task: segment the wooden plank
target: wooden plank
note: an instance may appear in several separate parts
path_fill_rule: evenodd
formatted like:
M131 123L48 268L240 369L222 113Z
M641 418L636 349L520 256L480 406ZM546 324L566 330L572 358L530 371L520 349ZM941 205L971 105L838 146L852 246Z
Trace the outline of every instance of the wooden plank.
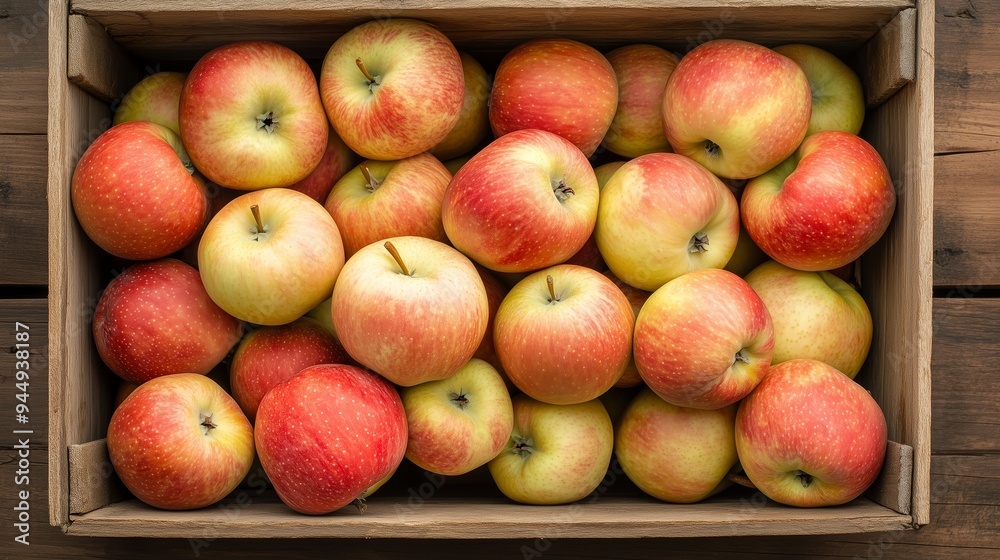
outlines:
M102 27L93 20L80 15L70 15L68 31L67 75L69 80L91 94L105 101L111 101L123 95L142 78L138 68L112 39Z
M106 439L102 439L87 443L69 446L68 452L70 499L69 510L71 514L87 513L126 498L127 492L116 474L109 458Z
M916 79L870 113L861 132L883 156L896 188L897 200L894 217L885 236L862 257L864 283L862 292L872 311L874 331L872 348L865 368L857 379L876 397L886 415L890 439L914 447L912 511L917 524L929 522L929 472L931 449L931 352L933 224L933 34L934 16L932 0L921 0L918 5L918 33Z
M4 154L4 164L0 168L0 212L4 217L0 222L0 247L8 248L17 247L16 251L6 250L3 259L4 264L0 269L0 285L46 285L47 278L46 180L47 140L45 135L0 135L0 153Z
M46 399L48 384L47 368L48 361L47 304L45 299L22 299L18 300L0 300L0 398L0 433L10 437L14 430L29 429L34 433L22 435L30 436L36 460L47 451L48 420L49 416ZM16 421L15 405L19 403L15 395L23 393L17 383L28 382L27 388L29 412L25 414L29 422L23 425ZM16 347L17 343L28 344L28 379L19 379L15 371L15 364L20 361L15 352L26 349ZM27 325L28 340L23 342L16 340L17 322Z
M243 499L254 502L240 507L239 496L229 498L219 506L180 513L157 510L135 500L124 501L74 518L67 531L71 534L94 536L134 536L185 537L211 530L220 537L247 538L329 537L346 538L396 537L413 538L504 538L517 534L567 538L600 535L617 538L718 536L723 535L816 534L872 532L906 529L911 519L862 498L838 508L798 509L768 503L758 507L741 507L738 500L717 500L685 505L667 504L651 499L604 497L592 503L544 507L514 504L505 499L434 499L414 508L403 498L372 497L364 514L345 509L326 516L305 516L294 513L283 504L258 501L247 494ZM234 507L240 510L223 524L219 523L219 511Z
M877 479L864 495L873 501L898 512L907 514L911 513L913 455L913 448L889 440L883 467Z
M935 152L950 153L1000 149L1000 97L996 94L1000 77L1000 46L995 39L1000 32L1000 3L965 0L937 0L938 63L936 70L937 101L935 110L936 126Z
M951 298L935 298L933 326L934 336L933 370L935 391L933 403L933 447L935 453L1000 453L1000 421L995 412L1000 393L1000 376L993 374L1000 359L1000 347L997 343L997 335L1000 331L1000 299L984 298L968 298L957 293Z
M995 171L1000 168L1000 151L986 151L935 156L934 282L937 287L954 287L956 292L975 293L987 286L1000 286L1000 246L997 242L997 233L1000 229L1000 178Z
M0 111L4 115L0 123L0 134L44 134L46 130L47 105L45 95L47 68L47 43L46 38L48 23L46 0L22 0L0 4L0 61Z
M852 59L864 86L866 105L870 108L878 106L906 85L915 79L916 69L916 33L917 17L915 9L906 9L899 13L855 54Z
M153 63L181 58L192 60L220 44L248 38L265 39L285 44L309 59L322 59L336 37L363 21L392 17L411 17L430 21L446 33L459 48L475 53L502 52L530 38L555 35L584 41L602 49L633 42L636 36L683 52L704 41L720 37L738 37L772 45L802 40L802 21L809 21L809 42L844 55L853 51L878 32L879 23L889 22L899 10L914 5L908 0L848 1L836 3L839 9L829 9L829 3L817 0L768 0L761 2L726 0L707 5L689 0L631 0L610 6L599 0L526 2L522 0L464 0L443 5L431 0L410 0L361 3L350 0L321 1L307 0L280 3L281 12L270 12L277 4L260 0L237 5L220 1L202 3L191 1L182 2L75 0L72 11L95 18L130 54ZM620 8L634 8L627 16Z

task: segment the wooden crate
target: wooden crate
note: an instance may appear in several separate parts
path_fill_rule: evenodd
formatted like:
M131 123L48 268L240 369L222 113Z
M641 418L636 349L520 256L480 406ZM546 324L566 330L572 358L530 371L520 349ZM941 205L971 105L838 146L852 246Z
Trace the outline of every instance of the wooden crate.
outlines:
M49 1L49 199L50 521L71 534L96 536L219 537L410 537L414 538L637 537L833 534L910 529L930 521L930 386L932 267L934 11L933 0L628 0L613 8L598 0L462 0L438 4L422 0L359 2L355 0L213 1L112 0ZM434 23L462 49L492 61L517 44L532 37L559 36L583 41L603 50L635 42L656 43L681 54L701 42L719 37L747 39L771 46L800 41L827 48L852 62L864 79L869 109L863 134L884 156L898 191L896 214L886 235L861 261L862 291L871 308L876 329L871 354L858 380L872 392L886 414L891 442L883 474L866 496L836 508L800 509L777 505L749 495L728 494L693 505L673 505L636 495L600 495L591 503L543 507L516 505L487 490L487 483L461 487L459 494L414 501L412 494L376 496L363 516L349 510L317 518L296 514L272 498L240 490L219 506L191 512L164 512L122 497L108 461L103 439L110 416L114 379L100 361L90 336L90 319L111 265L87 238L74 218L68 189L74 165L91 141L110 124L110 103L149 70L189 65L211 48L232 41L254 38L281 42L316 62L340 34L365 20L409 16Z

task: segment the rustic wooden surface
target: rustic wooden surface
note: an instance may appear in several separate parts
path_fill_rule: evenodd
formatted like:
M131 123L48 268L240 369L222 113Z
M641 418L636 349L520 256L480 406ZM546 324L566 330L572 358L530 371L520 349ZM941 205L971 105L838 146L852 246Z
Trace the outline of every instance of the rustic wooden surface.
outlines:
M4 156L0 171L0 245L4 248L0 273L0 297L24 298L0 300L0 430L0 508L4 522L0 534L0 554L5 558L81 559L86 558L298 558L339 556L363 559L400 555L431 558L462 558L497 555L531 558L638 558L670 556L708 558L834 557L845 558L997 558L1000 554L1000 429L995 410L1000 398L1000 380L995 373L1000 357L1000 299L995 298L1000 281L1000 187L995 170L1000 168L1000 65L1000 1L939 0L936 7L935 268L932 428L933 438L931 524L918 530L858 535L781 538L593 540L535 539L538 535L516 535L505 541L415 541L399 539L283 542L216 539L209 526L193 540L106 539L67 536L47 523L46 364L44 332L48 304L43 298L46 281L45 230L46 31L44 10L38 0L0 0L0 148ZM31 425L33 429L31 462L31 546L16 545L9 519L14 504L13 477L15 458L9 442L13 425L13 320L28 323L32 329ZM10 285L34 287L7 291Z

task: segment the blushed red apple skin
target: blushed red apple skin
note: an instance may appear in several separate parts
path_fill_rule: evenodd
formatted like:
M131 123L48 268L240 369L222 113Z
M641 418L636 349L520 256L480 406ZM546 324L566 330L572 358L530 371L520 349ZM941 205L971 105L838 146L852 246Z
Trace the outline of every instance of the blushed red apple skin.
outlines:
M235 401L214 381L199 374L179 373L153 379L137 387L113 413L107 432L107 445L110 459L115 471L131 492L142 501L158 508L172 510L196 509L216 503L236 488L250 470L254 457L253 429ZM210 429L201 425L205 416L216 426Z
M479 152L457 172L445 192L442 209L442 219L446 234L455 247L483 266L498 272L526 272L548 267L567 260L583 247L593 230L596 220L599 192L594 172L583 153L567 140L543 130L519 130L501 137ZM572 191L562 202L557 198L554 189L560 180Z
M260 401L269 390L309 366L320 364L349 364L353 362L329 331L318 322L308 318L301 318L287 325L271 327L260 327L247 334L239 344L230 365L230 381L233 396L250 420L254 422Z
M102 249L115 256L131 260L151 260L167 256L185 247L199 234L205 224L209 204L203 183L189 172L171 143L180 146L180 140L170 129L154 123L137 121L117 125L103 133L91 144L76 166L71 182L72 204L77 218L87 235Z
M245 41L226 44L207 53L192 68L183 88L179 109L181 136L194 164L208 179L222 186L239 190L254 190L273 187L287 187L305 178L319 163L327 147L329 124L325 117L315 76L305 61L291 49L268 41ZM273 112L278 121L272 133L259 126L258 116Z
M629 285L615 276L609 269L602 273L611 280L622 292L626 297L632 308L634 317L638 317L639 312L651 294L651 292L644 291ZM628 364L620 379L616 382L615 387L622 388L629 388L638 386L644 383L635 364L634 356L631 356Z
M331 127L328 134L328 143L322 158L316 168L305 178L289 186L289 189L301 192L309 196L321 204L324 204L335 184L353 167L356 156L337 135Z
M367 160L362 163L380 184L374 191L369 191L360 167L353 168L339 180L325 201L325 207L339 226L344 244L345 256L349 258L364 246L387 238L403 236L418 236L443 242L447 240L441 216L442 200L452 177L440 161L426 152L405 159L389 162Z
M758 387L741 403L736 420L736 444L741 463L748 477L767 497L783 504L804 507L832 506L846 503L860 496L875 480L883 464L887 442L886 420L878 404L865 389L831 366L812 360L791 360L774 366ZM811 484L806 487L794 477L798 469L812 476Z
M751 392L767 373L774 347L774 333L772 320L762 300L745 281L730 272L718 269L704 269L686 274L666 284L651 295L637 316L634 338L634 359L639 372L646 384L662 399L677 406L706 409L718 409L737 402ZM738 359L739 355L745 356L745 363Z
M806 75L794 61L760 45L739 40L719 39L702 44L683 57L670 77L665 90L662 109L666 135L675 152L690 157L721 177L739 179L759 176L792 154L805 136L810 120L812 95ZM706 140L710 140L720 147L717 156L711 156L706 149Z
M461 114L465 93L463 68L459 53L446 36L430 24L405 18L391 18L367 22L345 33L332 45L323 62L320 78L321 95L330 123L349 147L364 158L388 161L410 157L429 150L443 140L455 126ZM380 77L380 83L372 92L356 62L359 58L371 75Z
M613 67L602 54L591 47L572 40L555 38L531 40L516 47L503 58L496 72L489 105L489 117L494 134L498 137L522 129L541 129L557 134L573 143L588 157L594 154L604 137L614 117L618 102L618 86Z
M124 380L138 384L160 376L177 373L191 373L206 374L222 360L242 336L243 325L239 320L227 314L211 300L202 284L198 271L174 258L132 265L110 283L99 300L93 317L93 335L98 352L109 368Z
M609 151L630 158L654 152L667 152L672 151L664 131L662 106L665 88L670 75L678 63L678 58L673 54L657 46L645 44L637 44L617 48L606 55L615 72L619 87L619 97L617 111L604 140Z
M402 403L394 387L383 378L352 365L318 365L307 368L269 391L261 402L258 411L254 437L262 465L282 501L295 511L308 514L326 514L349 504L374 484L394 471L403 459L407 443L407 422Z
M876 150L860 137L842 131L824 131L807 138L793 157L765 174L750 181L742 195L741 212L745 228L755 243L773 259L789 267L806 271L822 271L835 269L854 261L879 240L888 227L895 209L896 198L893 184L886 165Z

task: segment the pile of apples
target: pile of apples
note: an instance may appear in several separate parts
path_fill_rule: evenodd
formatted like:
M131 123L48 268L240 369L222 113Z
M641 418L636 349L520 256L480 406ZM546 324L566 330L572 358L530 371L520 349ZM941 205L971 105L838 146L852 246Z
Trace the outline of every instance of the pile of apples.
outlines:
M697 502L744 478L777 502L799 506L839 505L858 497L877 477L886 449L886 422L877 402L853 379L864 363L872 338L872 320L863 298L840 275L886 231L896 203L893 186L881 156L858 135L864 114L862 85L850 69L828 52L802 44L770 48L731 39L701 44L681 59L654 45L631 45L607 53L567 39L533 39L506 54L490 82L483 67L430 24L395 18L359 25L332 44L317 77L300 55L280 45L258 41L227 44L204 55L187 74L161 73L146 78L125 97L110 128L82 155L71 182L75 214L89 238L112 256L137 262L111 281L101 296L92 324L96 347L107 366L127 383L106 435L112 464L127 487L142 501L167 510L205 507L225 497L247 475L256 454L280 498L295 511L322 515L364 498L390 477L404 458L433 473L456 476L486 465L503 494L529 505L568 503L584 498L602 482L614 451L627 476L646 493L669 502ZM209 375L233 349L227 392ZM592 167L600 148L629 159Z

